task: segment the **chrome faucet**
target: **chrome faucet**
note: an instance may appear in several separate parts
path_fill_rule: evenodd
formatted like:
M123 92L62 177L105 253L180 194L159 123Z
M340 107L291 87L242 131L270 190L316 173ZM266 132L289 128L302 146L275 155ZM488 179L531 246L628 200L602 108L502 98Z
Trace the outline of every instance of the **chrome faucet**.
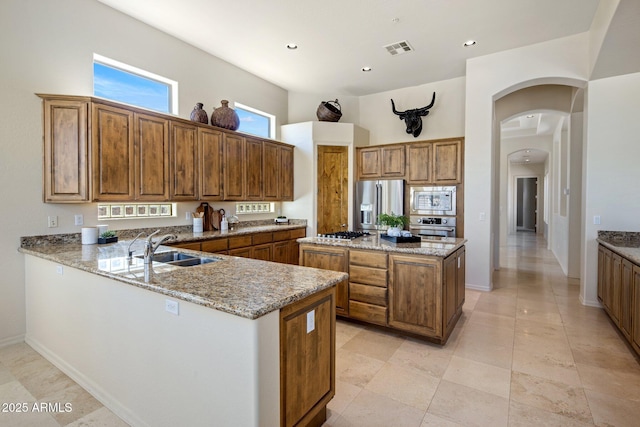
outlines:
M160 232L160 230L156 230L156 231L148 236L145 242L144 255L144 264L151 264L152 262L153 256L158 247L168 240L175 239L178 237L172 234L168 234L163 236L155 242L151 241L153 236Z
M127 249L128 255L127 259L130 260L132 259L133 251L131 251L131 247L135 242L143 233L144 232L140 232L129 244Z

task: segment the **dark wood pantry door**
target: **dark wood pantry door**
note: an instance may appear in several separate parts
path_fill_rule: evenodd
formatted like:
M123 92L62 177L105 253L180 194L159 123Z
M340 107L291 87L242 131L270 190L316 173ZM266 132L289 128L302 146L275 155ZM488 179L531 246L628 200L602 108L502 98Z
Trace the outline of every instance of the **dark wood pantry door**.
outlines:
M318 172L317 217L317 233L324 234L339 231L346 231L348 226L348 146L318 146L318 153L317 168Z

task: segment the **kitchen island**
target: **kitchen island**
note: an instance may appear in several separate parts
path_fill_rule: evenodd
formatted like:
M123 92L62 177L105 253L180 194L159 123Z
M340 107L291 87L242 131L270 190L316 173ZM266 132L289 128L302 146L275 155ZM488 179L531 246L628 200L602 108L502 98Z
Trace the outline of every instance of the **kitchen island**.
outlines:
M341 317L378 326L441 344L445 344L460 316L465 298L465 238L444 238L432 241L424 240L412 243L393 243L374 234L349 240L343 240L320 237L310 237L299 239L301 265L323 268L349 273L349 277L336 285L336 312Z
M172 250L215 259L210 263L189 267L155 263L146 270L141 257L143 241L132 245L133 257L127 258L128 240L108 245L81 245L75 240L43 245L43 238L23 239L21 250L25 255L27 330L25 341L72 378L128 423L135 426L211 425L259 426L266 425L321 424L326 414L326 404L335 394L335 284L345 279L347 274L296 266L160 246L157 253Z

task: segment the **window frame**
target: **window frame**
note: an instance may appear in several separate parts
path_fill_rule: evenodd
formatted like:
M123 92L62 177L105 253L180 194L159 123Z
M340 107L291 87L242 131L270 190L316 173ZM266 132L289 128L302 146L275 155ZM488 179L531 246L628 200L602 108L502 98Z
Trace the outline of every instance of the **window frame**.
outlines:
M276 137L276 116L274 115L246 105L238 102L234 101L233 108L237 110L237 109L241 109L249 112L266 118L269 124L268 135L266 138L275 139ZM264 136L252 134L243 130L239 127L238 131L260 137L264 138Z
M95 53L93 54L92 71L95 66L95 63L120 71L128 73L166 85L169 89L168 94L168 98L169 114L178 115L178 82L156 74L133 66L104 56ZM141 105L129 104L142 108L158 111ZM92 90L95 96L95 74L93 80L94 89ZM114 99L106 98L118 102L123 102Z

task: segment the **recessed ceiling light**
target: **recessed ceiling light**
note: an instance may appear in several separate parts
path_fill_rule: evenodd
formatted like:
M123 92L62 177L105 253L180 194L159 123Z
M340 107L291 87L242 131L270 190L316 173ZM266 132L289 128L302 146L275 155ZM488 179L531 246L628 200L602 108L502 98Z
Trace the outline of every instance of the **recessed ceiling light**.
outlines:
M296 50L298 47L298 45L294 43L290 43L286 45L287 49L292 50Z
M531 115L527 115L526 118L534 118L535 117L532 113Z
M467 40L467 41L463 43L463 45L464 47L468 47L476 45L478 43L474 40Z
M372 68L367 66L364 67L363 66L361 70L364 72L368 72L372 71Z

